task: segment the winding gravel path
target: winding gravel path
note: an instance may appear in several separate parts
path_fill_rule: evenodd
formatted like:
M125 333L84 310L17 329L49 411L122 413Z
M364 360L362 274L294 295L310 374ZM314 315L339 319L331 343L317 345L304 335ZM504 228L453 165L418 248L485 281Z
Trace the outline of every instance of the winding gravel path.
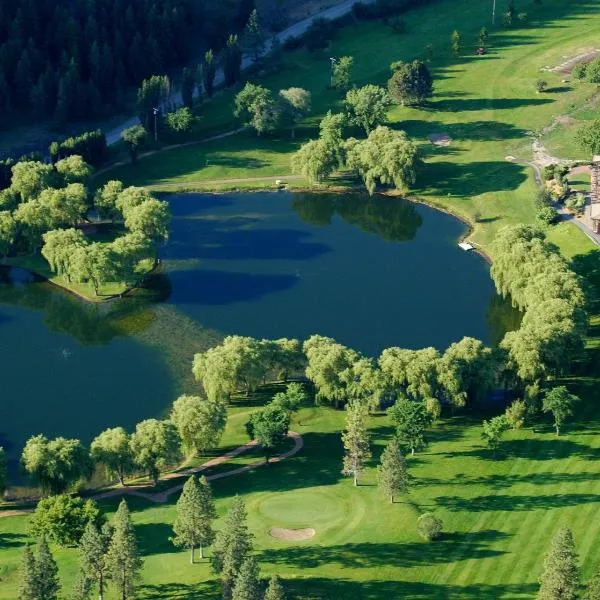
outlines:
M167 502L170 496L182 489L185 481L181 481L165 490L153 493L148 485L118 487L90 496L95 500L101 500L121 496L136 496L157 504ZM197 467L167 474L159 480L162 482L172 480L181 480L191 475L200 473L212 467L219 466L253 448L257 446L257 441L253 440L218 457L212 459ZM299 433L291 431L287 434L294 442L294 446L288 451L270 459L268 464L275 464L293 456L299 452L304 446L304 440ZM267 464L266 459L261 459L248 465L208 476L207 480L211 481L244 473ZM34 508L19 509L0 511L0 518L21 515L33 512Z

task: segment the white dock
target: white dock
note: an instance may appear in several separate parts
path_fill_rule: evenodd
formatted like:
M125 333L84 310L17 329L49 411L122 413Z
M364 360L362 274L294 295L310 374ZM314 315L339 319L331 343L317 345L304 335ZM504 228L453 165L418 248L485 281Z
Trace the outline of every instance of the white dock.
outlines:
M461 249L465 251L469 251L474 249L474 246L469 243L465 242L462 242L458 243L458 245Z

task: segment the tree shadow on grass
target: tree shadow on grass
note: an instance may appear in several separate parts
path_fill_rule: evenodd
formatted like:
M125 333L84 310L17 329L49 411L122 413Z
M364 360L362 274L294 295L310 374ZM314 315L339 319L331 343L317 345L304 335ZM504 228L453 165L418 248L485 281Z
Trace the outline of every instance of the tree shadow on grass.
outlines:
M458 164L450 162L426 163L422 169L421 182L421 190L428 190L439 195L474 196L492 192L509 191L517 189L527 178L524 167L512 163L501 161L485 161L481 162L470 162L466 164Z
M146 556L156 554L177 553L182 550L174 546L170 539L174 535L173 530L171 525L166 523L142 523L135 525L135 534L139 551L142 556ZM182 560L186 560L182 553ZM129 506L129 499L127 499L128 504Z
M446 123L439 121L415 119L409 119L400 122L397 128L405 130L410 136L428 139L431 134L438 133L446 134L453 140L470 140L491 141L511 139L521 139L527 135L527 131L508 123L490 120L482 120L466 122ZM437 152L453 150L452 145L446 147L442 146L434 146Z
M427 107L434 111L449 112L481 111L484 110L509 110L529 106L534 106L551 103L553 100L549 98L465 98L461 99L445 99L432 102Z
M458 560L482 559L501 555L505 552L488 547L493 543L508 536L504 532L493 530L487 530L465 535L453 533L447 534L433 543L418 542L404 543L353 543L335 546L298 546L263 550L259 555L259 560L277 565L289 564L301 569L308 569L333 564L352 569L365 568L394 565L396 567L420 567L444 564Z
M21 547L25 545L28 539L28 536L24 534L10 533L0 533L0 549L15 548Z
M145 585L140 587L141 597L146 600L164 600L168 598L170 600L178 599L195 600L216 600L221 598L219 583L215 582L210 582L189 584L175 583L166 583L158 585Z
M596 460L599 456L600 450L563 437L552 439L509 440L501 443L495 460L501 460L509 458L519 458L542 461L547 460L553 460L575 456L588 460ZM489 449L482 447L463 451L438 453L442 456L449 457L468 456L474 457L484 460L494 460L492 453Z
M546 510L576 506L594 503L600 503L600 494L575 494L525 495L492 495L467 498L456 496L439 496L434 500L438 506L454 512L488 512L505 511L510 512L521 511L528 512L534 510Z
M478 600L487 599L532 597L539 586L535 583L523 584L478 584L464 585L434 584L421 582L378 580L358 581L338 579L311 578L309 579L297 579L286 581L286 587L297 600L330 600L334 598L343 598L347 600L387 600L401 598L405 600Z

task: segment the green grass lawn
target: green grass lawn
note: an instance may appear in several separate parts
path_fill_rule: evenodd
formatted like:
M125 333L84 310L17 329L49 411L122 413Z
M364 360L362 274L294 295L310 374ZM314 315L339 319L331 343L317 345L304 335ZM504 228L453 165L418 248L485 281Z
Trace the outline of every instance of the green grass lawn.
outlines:
M289 460L213 483L221 517L235 494L242 494L247 504L256 553L264 575L279 573L295 598L316 600L336 598L386 600L393 598L430 599L534 598L548 541L560 525L572 527L586 579L600 561L599 536L600 480L596 474L600 450L600 415L595 406L600 372L599 250L573 225L562 223L547 233L592 285L591 326L586 357L566 381L584 400L566 434L556 439L547 421L507 435L496 460L481 446L481 414L449 416L432 428L429 448L408 460L414 480L410 494L391 506L382 499L375 485L375 464L392 433L386 415L373 416L370 423L375 454L357 489L341 475L343 413L324 408L303 408L292 426L305 437L305 449ZM473 0L444 0L406 15L407 33L399 36L380 23L356 24L341 31L327 54L315 58L302 51L285 55L285 70L263 81L274 89L300 84L313 90L314 113L300 133L298 143L309 136L323 111L340 100L340 95L327 89L329 56L353 55L356 61L355 83L385 82L390 61L419 55L430 42L435 50L432 65L436 81L436 96L426 109L394 108L389 120L418 140L426 160L415 196L461 214L474 225L473 240L486 248L498 228L507 223L534 222L534 182L531 170L507 159L531 160L531 132L538 132L557 116L585 103L593 91L585 84L537 95L533 86L543 66L559 64L582 48L595 44L600 28L600 6L590 1L545 0L540 10L520 1L518 9L530 11L534 19L528 28L494 31L489 55L453 60L448 54L450 32L461 29L466 49L474 49L477 30L488 21L489 4ZM222 179L283 176L289 173L289 158L296 144L284 139L258 139L247 133L217 142L162 153L102 175L102 179L122 178L129 184L187 187ZM176 498L162 507L132 497L131 506L144 563L139 599L218 599L221 593L206 562L191 566L185 553L177 551L169 542ZM0 518L0 600L17 598L17 565L27 539L27 517ZM244 423L255 402L237 399L222 446L224 450L245 442ZM415 528L417 515L430 509L443 519L445 535L429 545L418 538ZM230 91L205 108L204 122L212 127L229 126ZM294 544L273 539L268 532L272 526L316 528L314 539ZM76 551L55 550L67 595L76 571ZM432 147L427 136L440 131L454 138L448 148ZM543 73L552 88L561 88L559 76ZM102 504L107 513L116 509L115 500ZM240 465L256 457L250 454L238 458Z
M489 53L482 57L473 56L478 30L489 21L489 6L475 0L442 1L406 14L407 33L400 35L380 22L358 23L341 29L327 53L312 55L304 50L284 54L283 68L277 73L253 79L275 90L301 84L313 93L313 114L299 129L296 142L278 136L259 138L248 132L211 143L194 145L160 153L102 174L97 183L118 177L129 183L167 190L215 188L226 189L272 185L272 180L227 183L227 180L283 176L290 173L290 156L301 142L316 135L316 125L327 109L339 110L343 94L329 89L329 56L354 56L353 84L386 83L391 61L425 56L425 47L430 43L434 51L430 63L435 81L435 96L425 108L394 107L389 114L390 125L404 129L419 143L426 162L413 194L428 202L450 209L474 223L473 241L487 246L499 227L513 222L534 222L533 194L535 187L531 168L505 160L508 155L523 161L531 160L531 137L561 115L573 112L588 116L594 112L588 104L597 87L589 84L561 84L562 75L540 71L543 67L558 65L584 47L593 46L598 36L600 7L584 0L566 4L558 0L548 0L540 8L527 1L518 6L530 13L531 22L522 28L493 28ZM231 116L234 91L224 91L203 107L202 122L194 133L198 138L237 127ZM465 55L457 59L449 54L449 37L454 28L462 32ZM428 141L431 133L445 133L453 139L449 147L435 147ZM540 76L548 81L549 92L537 94L534 84ZM574 150L572 158L581 157Z

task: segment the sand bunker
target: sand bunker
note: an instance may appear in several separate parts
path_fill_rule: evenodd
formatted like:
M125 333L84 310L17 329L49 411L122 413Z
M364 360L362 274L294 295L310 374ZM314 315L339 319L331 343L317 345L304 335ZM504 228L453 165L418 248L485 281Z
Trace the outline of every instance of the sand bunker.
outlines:
M270 530L270 535L275 538L284 540L289 541L301 541L306 540L312 538L316 534L315 530L311 528L301 529L295 529L277 528L275 527Z
M443 146L445 147L450 145L452 141L451 137L445 134L438 133L434 133L429 136L431 143L437 146Z
M578 55L569 59L563 63L553 68L546 67L546 70L569 75L578 64L583 63L588 63L595 59L600 53L600 49L586 49L585 51Z
M505 160L511 162L517 161L515 157L511 155L507 155L506 157L505 155Z

